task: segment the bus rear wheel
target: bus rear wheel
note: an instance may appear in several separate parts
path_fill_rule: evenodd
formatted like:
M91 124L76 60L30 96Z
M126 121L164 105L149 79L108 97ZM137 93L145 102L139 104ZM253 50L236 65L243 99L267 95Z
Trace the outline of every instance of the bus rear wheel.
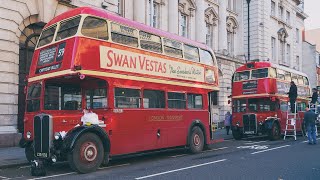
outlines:
M204 147L204 136L203 132L200 127L196 126L194 127L193 127L189 138L190 152L193 153L198 153L202 151Z
M98 136L92 133L88 133L83 135L76 141L74 148L72 152L68 154L68 161L72 169L78 172L79 173L87 173L95 171L102 163L103 162L104 154L103 144Z
M243 134L238 130L232 130L232 134L234 139L237 140L241 140L243 136Z
M274 123L271 130L270 131L269 136L270 140L276 140L280 139L281 134L280 131L279 125L276 123Z

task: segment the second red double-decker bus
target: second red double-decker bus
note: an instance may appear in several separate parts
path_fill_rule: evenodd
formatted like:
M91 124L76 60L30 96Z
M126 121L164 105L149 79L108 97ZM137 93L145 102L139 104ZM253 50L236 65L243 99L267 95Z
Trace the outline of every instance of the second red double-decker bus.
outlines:
M218 91L217 63L214 55L208 47L202 44L162 31L147 26L100 10L85 7L76 9L65 13L55 18L46 25L39 39L34 55L28 80L27 95L27 105L24 122L25 130L23 139L21 143L26 151L26 155L29 160L45 161L68 160L72 168L81 173L85 173L96 170L102 163L106 164L110 158L123 155L175 147L189 147L193 153L202 151L205 145L212 143L212 120L210 110L212 93ZM97 115L99 120L98 124L86 123L82 126L83 109L90 109L89 120Z
M292 69L267 62L250 62L238 68L233 75L232 90L232 132L235 139L240 139L244 136L249 135L269 135L270 139L274 140L280 138L281 133L283 133L286 127L286 122L288 115L288 101L289 101L287 93L289 92L290 84L291 80L297 85L298 95L296 102L297 109L296 122L296 130L302 132L303 113L308 102L310 94L309 82L306 74L300 72Z

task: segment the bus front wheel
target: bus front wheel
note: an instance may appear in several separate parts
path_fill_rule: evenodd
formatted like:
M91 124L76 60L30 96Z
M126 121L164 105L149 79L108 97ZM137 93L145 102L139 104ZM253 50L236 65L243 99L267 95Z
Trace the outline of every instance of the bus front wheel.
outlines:
M239 140L241 140L243 136L243 134L238 130L232 130L232 134L234 139Z
M190 135L189 140L190 149L191 153L198 153L202 151L204 147L204 136L203 132L200 127L196 126L194 127L193 127Z
M98 136L92 133L88 133L83 135L76 141L73 151L68 154L68 161L72 169L78 172L79 173L87 173L95 171L102 163L103 162L104 154L103 144Z

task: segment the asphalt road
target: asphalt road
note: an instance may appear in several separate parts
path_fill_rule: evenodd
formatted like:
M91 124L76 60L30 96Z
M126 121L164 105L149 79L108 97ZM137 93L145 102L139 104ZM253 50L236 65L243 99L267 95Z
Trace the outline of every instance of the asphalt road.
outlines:
M109 166L100 168L97 172L86 174L77 174L70 169L67 163L60 163L48 168L47 176L43 177L34 177L30 176L29 166L11 168L7 169L0 169L0 179L66 179L70 180L91 179L107 179L114 180L123 179L140 180L144 179L149 180L168 180L172 179L191 180L198 180L207 179L222 180L226 179L255 180L265 179L270 180L320 180L320 144L314 145L308 145L305 138L300 137L296 142L292 139L275 141L270 141L264 138L252 138L239 141L234 140L226 141L212 145L211 149L198 154L188 154L185 150L180 150L143 156L112 161Z

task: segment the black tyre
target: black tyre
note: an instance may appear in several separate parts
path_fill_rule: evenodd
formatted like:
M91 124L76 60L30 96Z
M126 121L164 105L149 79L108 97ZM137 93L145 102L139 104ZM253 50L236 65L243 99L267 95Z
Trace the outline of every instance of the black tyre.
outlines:
M78 172L79 173L87 173L95 171L98 167L102 164L104 156L104 150L103 145L99 137L96 135L92 133L88 133L83 135L76 141L74 148L74 150L68 154L68 161L72 169Z
M35 159L34 154L34 147L33 143L31 143L25 147L25 153L26 159L30 162L34 160Z
M202 151L204 147L205 142L204 141L204 136L203 132L200 127L196 126L194 127L193 127L189 136L189 140L190 152L193 153L198 153Z
M271 130L270 129L269 136L270 140L279 140L281 136L280 128L278 124L276 123L274 123Z
M243 134L238 130L232 130L232 134L234 139L237 140L241 140L243 138Z

